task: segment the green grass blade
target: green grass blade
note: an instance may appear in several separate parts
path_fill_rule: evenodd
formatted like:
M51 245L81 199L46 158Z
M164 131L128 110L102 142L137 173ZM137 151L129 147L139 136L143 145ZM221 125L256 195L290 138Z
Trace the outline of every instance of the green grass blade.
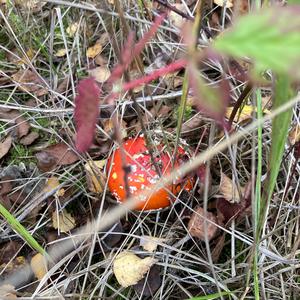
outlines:
M232 295L232 292L226 291L224 291L224 292L212 294L191 298L188 300L207 300L218 299L222 296L228 296Z
M269 169L268 179L264 187L264 191L263 198L261 204L259 228L258 232L260 232L262 228L264 222L266 210L267 206L271 199L273 193L280 167L284 150L286 139L287 138L292 114L292 108L275 117L272 122L272 130L271 139L272 139L270 152L269 165L268 167ZM273 104L273 109L275 110L283 104L294 95L293 89L292 89L290 81L287 76L279 76L275 85L275 90Z
M46 255L46 251L43 248L32 236L26 229L2 204L0 204L0 213L3 217L13 229L14 230L34 249L43 255Z
M253 267L254 289L255 299L258 300L260 299L259 289L258 268L258 253L259 249L258 244L258 225L260 218L259 219L260 214L261 192L261 188L262 166L262 152L263 146L262 125L259 125L257 132L258 143L257 166L257 173L255 191L255 196L254 215L253 213L254 219L254 227L255 243ZM259 120L263 118L262 101L261 90L257 89L256 93L257 105L257 119Z

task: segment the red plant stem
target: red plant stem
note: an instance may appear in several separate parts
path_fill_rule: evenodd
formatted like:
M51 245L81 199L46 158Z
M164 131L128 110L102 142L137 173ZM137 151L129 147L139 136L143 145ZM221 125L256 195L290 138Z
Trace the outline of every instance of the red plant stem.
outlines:
M165 67L156 70L150 74L141 78L136 79L126 83L122 85L121 91L124 92L135 88L141 85L146 84L158 78L159 77L183 68L185 67L187 63L187 59L180 59L170 64Z
M132 61L134 56L133 53L134 33L130 32L127 39L122 51L123 53L120 60L121 60L118 65L113 68L110 78L108 80L109 83L112 83L116 81L121 77L123 73L128 67Z
M146 44L156 33L163 20L164 19L166 14L163 14L155 18L155 20L153 24L150 28L143 36L135 46L133 50L133 57L135 57L139 55L142 51L144 48Z

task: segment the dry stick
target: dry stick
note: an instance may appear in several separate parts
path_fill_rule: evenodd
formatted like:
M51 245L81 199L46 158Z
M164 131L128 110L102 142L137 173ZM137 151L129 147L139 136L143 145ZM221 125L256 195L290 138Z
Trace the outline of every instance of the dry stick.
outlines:
M249 133L253 131L259 126L270 120L287 110L293 107L296 103L300 101L300 95L299 95L278 108L271 113L263 118L256 121L245 127L245 131L240 131L232 134L228 140L225 140L202 153L198 155L169 174L161 178L150 190L146 190L138 195L130 198L121 205L119 205L110 210L110 212L103 216L99 223L90 222L81 228L77 230L76 234L73 238L51 247L48 253L51 260L55 262L67 253L73 250L80 243L89 239L90 235L97 231L103 231L108 227L112 225L116 222L130 210L134 208L141 199L150 197L149 196L173 182L177 177L181 177L186 175L197 168L198 166L211 159L220 152L223 151L230 145L237 142L245 136L244 132ZM18 270L18 272L13 274L0 282L0 286L6 283L12 284L13 286L18 287L27 280L29 271L33 273L28 264L22 269ZM298 260L290 260L285 263L298 263Z

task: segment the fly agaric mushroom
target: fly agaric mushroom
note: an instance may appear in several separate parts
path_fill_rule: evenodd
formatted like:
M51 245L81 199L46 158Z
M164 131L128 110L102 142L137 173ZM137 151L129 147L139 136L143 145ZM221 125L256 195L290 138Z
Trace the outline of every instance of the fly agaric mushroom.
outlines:
M151 185L156 183L160 177L151 161L151 156L146 146L145 140L143 136L128 139L123 145L125 154L126 164L130 167L130 171L127 177L130 195L136 196L139 192L151 189ZM182 188L188 191L192 189L195 180L191 177L189 177L185 180L183 180L179 183L175 183L165 189L163 188L151 194L148 199L142 199L135 208L137 210L155 210L167 207L171 204L172 198L172 194L177 196ZM122 166L121 151L118 147L108 160L106 171L108 175L108 188L118 202L124 202L126 198L125 182L124 178L125 174ZM156 161L160 167L162 176L163 175L170 173L172 169L172 160L169 154L165 151L161 145L156 145L160 155ZM183 148L179 146L175 164L174 167L178 167L188 155Z

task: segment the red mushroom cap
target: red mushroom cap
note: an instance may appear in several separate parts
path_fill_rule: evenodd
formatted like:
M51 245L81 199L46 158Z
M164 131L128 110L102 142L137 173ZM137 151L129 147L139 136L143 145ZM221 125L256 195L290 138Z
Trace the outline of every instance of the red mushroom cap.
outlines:
M146 146L145 139L141 136L135 138L129 139L123 144L127 166L130 166L130 172L128 175L128 185L131 196L136 196L140 191L149 190L151 189L151 185L156 183L160 178L152 164L151 157ZM126 200L126 195L124 177L124 171L122 167L121 153L121 149L116 149L109 159L108 161L106 170L108 175L108 186L110 191L120 203ZM154 193L148 198L138 204L135 209L138 210L155 210L167 207L170 205L172 197L168 191L162 188ZM160 152L160 155L157 161L163 175L171 172L172 168L172 161L168 153L162 151L162 146L158 145L157 148ZM183 187L186 190L191 190L193 186L194 182L193 178L189 178L183 182L172 185L166 188L176 195L177 195ZM183 162L183 158L186 154L182 147L178 147L178 154L177 161L175 164L176 167Z

